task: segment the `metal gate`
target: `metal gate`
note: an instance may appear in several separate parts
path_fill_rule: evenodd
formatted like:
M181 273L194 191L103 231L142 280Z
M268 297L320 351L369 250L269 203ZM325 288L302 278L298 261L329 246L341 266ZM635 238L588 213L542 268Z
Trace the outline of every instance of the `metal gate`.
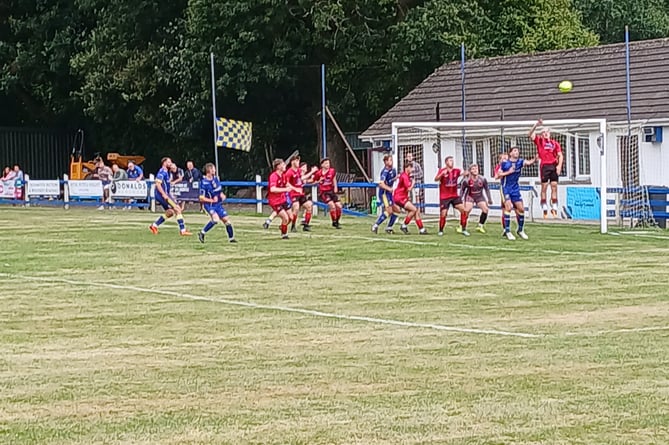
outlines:
M0 127L0 170L7 166L12 167L17 164L26 174L35 179L52 179L61 178L68 170L70 152L74 143L75 131L70 132L58 130L31 128Z

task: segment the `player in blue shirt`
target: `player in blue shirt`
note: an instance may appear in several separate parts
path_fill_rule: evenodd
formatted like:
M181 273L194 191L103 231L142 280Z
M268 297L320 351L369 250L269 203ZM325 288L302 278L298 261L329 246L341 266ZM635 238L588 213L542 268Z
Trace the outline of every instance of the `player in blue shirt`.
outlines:
M528 238L524 231L524 204L522 198L519 182L523 166L531 165L536 162L536 158L529 161L523 159L519 157L520 153L518 147L512 147L509 151L509 158L502 162L498 176L501 181L501 188L504 200L503 205L503 221L504 229L503 236L510 240L516 240L510 230L510 225L511 211L515 208L518 226L517 233L521 238L527 240Z
M170 176L169 171L173 161L168 157L161 159L161 167L155 178L155 188L154 197L157 203L161 205L165 211L165 215L158 218L149 228L153 234L158 234L158 226L171 217L176 216L180 231L181 236L188 236L192 235L186 228L182 214L182 210L175 200L170 194Z
M372 233L377 233L379 227L387 217L389 219L385 232L390 234L393 234L393 226L398 216L394 213L393 190L393 186L398 177L397 170L393 166L393 159L392 155L385 155L383 159L384 161L384 167L381 171L380 176L378 198L378 202L382 209L381 214L371 228Z
M205 174L200 181L199 201L203 204L204 209L211 219L198 234L199 241L204 244L205 238L205 234L221 221L225 224L230 244L238 242L234 238L234 231L228 215L222 204L226 197L222 190L220 182L216 175L216 169L213 163L207 163L204 167Z

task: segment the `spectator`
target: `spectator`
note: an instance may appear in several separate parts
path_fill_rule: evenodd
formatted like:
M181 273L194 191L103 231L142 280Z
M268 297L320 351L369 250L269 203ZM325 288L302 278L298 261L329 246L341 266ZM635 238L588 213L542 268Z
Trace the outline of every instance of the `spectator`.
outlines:
M135 165L135 163L129 160L128 165L127 172L127 176L129 180L140 181L144 179L142 167Z
M112 167L113 177L113 181L118 181L127 180L128 176L125 170L121 169L117 164L113 164Z
M3 171L3 175L0 179L2 181L8 181L13 179L14 177L14 171L9 168L11 167L5 167Z
M183 182L182 181L184 177L184 173L183 169L179 168L175 163L172 163L170 171L170 181L171 185L174 185L178 183Z
M187 167L184 173L184 176L187 182L192 184L194 182L199 183L202 177L201 173L198 169L194 167L193 161L187 161L186 167Z
M15 164L14 167L15 179L21 181L22 184L24 180L24 173L20 168L18 164Z
M23 171L21 171L18 165L14 165L14 168L8 174L5 180L14 181L15 188L14 191L14 199L18 200L22 200L23 198L24 180L24 176Z
M110 193L111 183L113 176L112 169L105 165L103 159L98 157L95 161L96 161L96 167L93 173L93 179L96 179L102 181L103 187L103 196L104 202L108 202L110 198ZM104 203L97 209L104 210Z

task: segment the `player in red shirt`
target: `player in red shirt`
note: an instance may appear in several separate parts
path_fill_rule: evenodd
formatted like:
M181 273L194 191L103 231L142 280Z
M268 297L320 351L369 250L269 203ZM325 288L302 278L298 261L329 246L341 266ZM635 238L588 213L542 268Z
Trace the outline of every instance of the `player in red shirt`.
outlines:
M319 200L327 204L329 208L333 227L340 229L340 225L339 221L342 214L342 205L339 201L338 194L338 186L336 178L336 173L334 169L330 167L330 161L328 158L324 158L320 163L321 169L315 172L313 179L314 181L319 183Z
M310 231L310 222L312 214L313 203L305 194L303 188L304 183L310 180L313 175L316 171L316 167L309 173L304 173L300 165L300 156L296 155L290 159L291 166L284 175L287 183L295 188L289 192L289 197L292 204L292 220L291 231L296 233L296 224L300 207L304 207L305 211L303 226L303 231Z
M270 174L268 182L268 202L270 206L277 214L281 219L281 225L280 227L282 239L288 239L287 230L288 232L288 224L292 216L288 205L286 193L296 190L295 188L287 184L284 176L286 165L282 159L275 159L273 162L274 171Z
M547 190L549 182L551 187L551 214L555 219L558 215L558 181L562 169L564 157L559 142L551 138L550 128L544 127L540 135L536 133L537 127L543 124L540 118L533 126L527 134L537 147L537 152L540 162L541 198L541 203L544 219L547 218L548 211L547 198Z
M394 210L398 214L402 208L408 213L400 229L404 234L408 234L408 225L415 216L415 222L419 230L419 234L425 235L428 233L424 227L417 208L410 200L410 193L414 186L414 182L412 178L413 163L409 161L404 164L404 171L400 175L396 188L393 194Z
M446 215L451 205L460 212L460 229L457 231L465 236L470 236L466 229L468 216L462 200L459 194L458 183L460 176L468 176L468 171L463 174L461 170L454 167L454 160L452 156L448 156L445 160L445 167L441 168L437 173L434 180L439 183L440 207L439 231L438 235L443 237L443 230L446 223Z

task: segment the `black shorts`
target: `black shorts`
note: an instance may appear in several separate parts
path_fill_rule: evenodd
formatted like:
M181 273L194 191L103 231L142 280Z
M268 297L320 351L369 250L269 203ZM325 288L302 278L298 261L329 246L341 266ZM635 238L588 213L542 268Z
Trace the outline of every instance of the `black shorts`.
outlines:
M280 213L283 210L287 211L290 210L290 207L287 202L285 202L279 205L271 206L272 210L276 212L276 213Z
M541 182L542 184L550 182L558 182L559 178L557 171L557 166L554 164L547 164L545 165L541 165Z
M443 210L448 210L450 206L457 207L455 206L460 205L463 203L461 197L453 197L455 198L444 199L440 200L440 209Z
M333 192L324 192L320 194L319 199L322 202L328 204L326 203L333 202L339 202L339 199L337 194Z
M291 197L291 201L293 205L297 202L301 206L303 206L308 200L307 196L305 195L298 195L300 196L295 196Z

